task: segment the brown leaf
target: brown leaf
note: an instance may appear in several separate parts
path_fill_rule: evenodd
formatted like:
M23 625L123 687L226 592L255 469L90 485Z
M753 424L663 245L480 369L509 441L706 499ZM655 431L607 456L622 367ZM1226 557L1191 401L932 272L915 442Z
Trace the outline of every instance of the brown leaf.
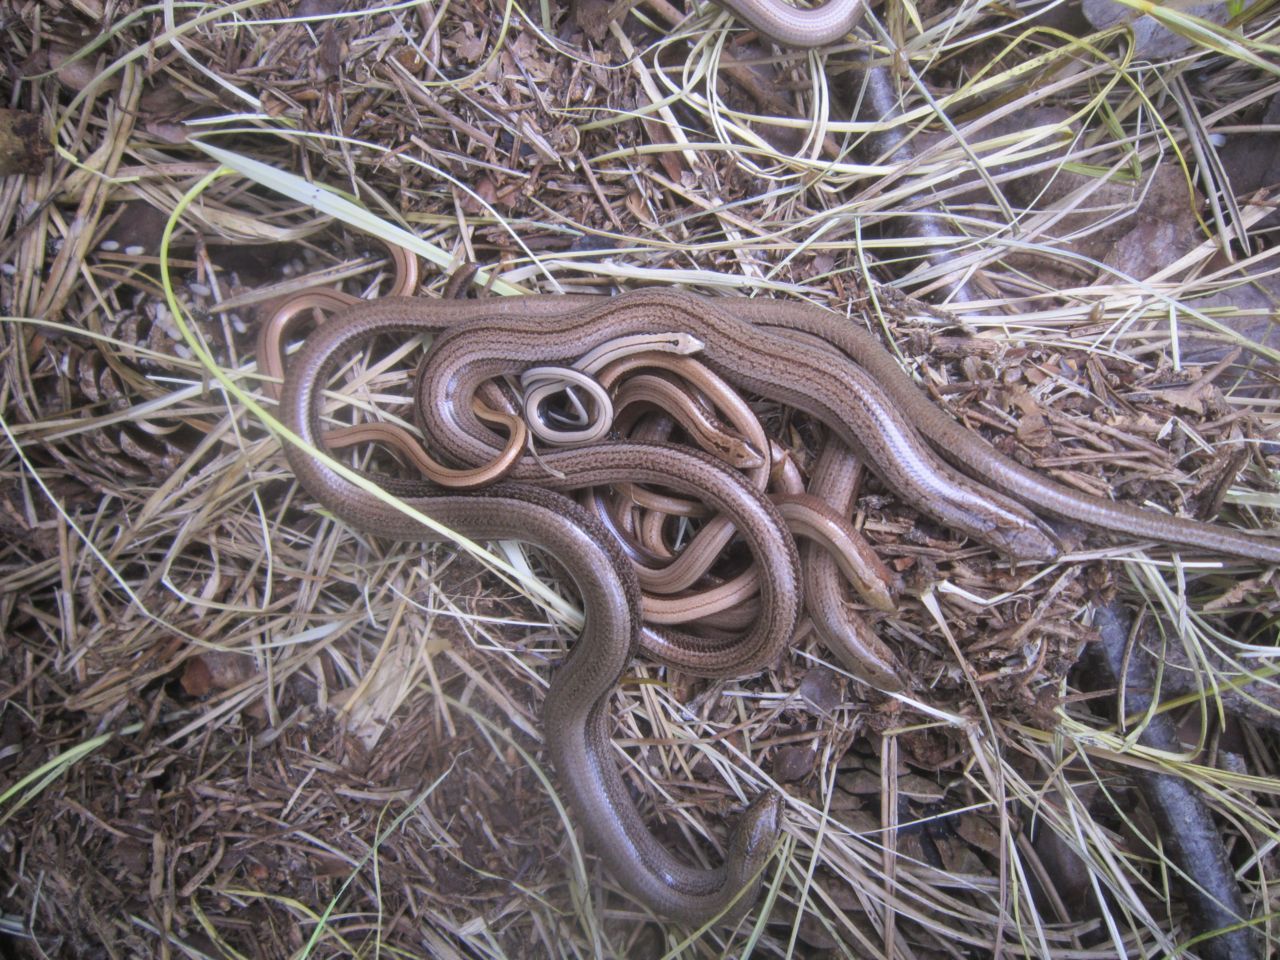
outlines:
M1020 442L1032 448L1045 448L1052 442L1053 437L1044 417L1041 413L1037 412L1023 416L1017 428L1017 436Z

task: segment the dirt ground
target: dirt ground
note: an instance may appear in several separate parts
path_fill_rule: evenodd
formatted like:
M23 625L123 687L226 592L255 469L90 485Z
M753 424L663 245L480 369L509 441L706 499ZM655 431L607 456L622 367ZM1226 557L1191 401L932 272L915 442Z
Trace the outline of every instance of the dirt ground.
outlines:
M605 293L656 286L814 302L873 332L940 406L1017 461L1087 494L1275 534L1280 417L1276 198L1280 183L1278 11L1181 4L1152 20L1118 3L880 3L846 40L814 54L780 49L715 7L581 0L579 5L248 0L221 4L0 1L0 692L0 957L991 957L1224 956L1188 897L1179 833L1151 803L1154 772L1194 794L1253 928L1234 944L1275 956L1277 591L1274 567L1054 525L1068 552L1057 562L1018 564L922 515L868 475L853 519L905 588L894 611L864 611L902 669L906 689L888 694L851 676L805 623L777 663L749 678L706 680L638 658L611 700L612 734L628 786L657 837L692 862L719 864L736 816L763 789L786 796L785 836L765 873L765 908L736 930L693 930L652 917L578 837L544 748L540 712L550 677L575 636L574 598L548 557L497 544L493 554L563 591L556 605L450 543L384 542L333 519L299 487L261 410L275 409L256 363L258 324L283 297L319 285L372 299L388 291L394 269L378 237L412 243L424 270L419 296L437 296L468 263L482 270L469 292ZM810 418L764 403L761 418L807 472L821 435ZM1123 610L1120 670L1147 669L1157 696L1107 674L1096 610ZM414 354L380 368L376 400L408 389Z

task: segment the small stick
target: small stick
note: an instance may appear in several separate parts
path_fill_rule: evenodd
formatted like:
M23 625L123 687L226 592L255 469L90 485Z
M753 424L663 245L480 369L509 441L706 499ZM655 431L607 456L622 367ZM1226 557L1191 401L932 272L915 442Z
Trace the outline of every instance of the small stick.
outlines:
M1203 799L1183 777L1135 769L1133 775L1155 822L1161 841L1181 875L1194 880L1180 883L1190 918L1190 931L1196 938L1220 929L1225 931L1197 942L1197 954L1205 960L1254 960L1261 957L1257 938L1250 927L1226 930L1249 917L1223 843L1221 833ZM1142 644L1130 644L1132 619L1125 609L1114 603L1095 607L1093 620L1101 639L1088 649L1086 678L1095 689L1114 687L1124 689L1122 712L1128 716L1147 712L1155 684L1153 665ZM1151 715L1138 742L1153 749L1175 753L1181 749L1173 721L1165 712Z

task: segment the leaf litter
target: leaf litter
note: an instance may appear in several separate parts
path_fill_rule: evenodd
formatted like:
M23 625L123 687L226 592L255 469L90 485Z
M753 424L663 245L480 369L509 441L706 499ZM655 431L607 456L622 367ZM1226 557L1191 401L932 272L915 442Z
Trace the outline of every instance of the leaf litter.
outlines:
M654 830L671 846L716 863L731 819L764 784L788 794L787 840L770 870L778 894L766 926L689 938L616 893L601 862L577 850L541 750L538 713L549 674L573 635L572 598L556 606L449 545L383 544L333 523L294 486L275 439L200 363L166 303L160 239L185 193L229 155L241 159L182 210L167 264L173 293L221 369L252 394L255 323L271 299L321 282L376 297L391 269L370 231L409 231L436 265L423 293L438 294L453 269L475 262L482 285L594 293L654 281L811 299L880 332L938 402L1009 455L1085 492L1275 530L1276 341L1274 12L1260 7L1238 22L1172 6L1134 28L1096 18L1096 5L895 4L872 11L857 39L816 56L779 51L707 8L692 17L663 2L547 10L476 4L12 2L4 9L6 114L41 128L25 173L0 179L0 408L6 437L0 464L0 861L5 879L0 921L14 956L553 956L776 955L1071 956L1166 950L1189 939L1187 910L1135 785L1155 765L1206 797L1252 917L1272 942L1276 588L1271 572L1195 561L1063 529L1077 552L1048 569L1018 568L930 523L868 480L855 519L910 588L899 609L874 621L913 679L907 695L890 698L851 679L803 629L792 652L759 678L701 682L637 661L612 704L620 764ZM1145 635L1180 752L1152 751L1114 723L1115 693L1084 674L1093 606L1116 601L1160 625ZM356 373L373 401L403 390L408 362ZM557 583L553 560L500 552L519 572ZM347 214L295 190L287 174L349 200ZM801 423L785 433L803 460L812 436Z

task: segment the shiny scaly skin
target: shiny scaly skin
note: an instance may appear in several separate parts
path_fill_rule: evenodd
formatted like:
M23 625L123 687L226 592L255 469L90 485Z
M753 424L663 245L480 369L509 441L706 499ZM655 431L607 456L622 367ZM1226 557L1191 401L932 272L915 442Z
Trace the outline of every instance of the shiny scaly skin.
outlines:
M906 688L902 668L893 652L876 634L860 613L844 604L844 584L848 582L834 554L815 543L806 543L801 548L805 608L826 646L850 672L882 691L900 691ZM838 438L828 436L810 476L809 491L841 516L849 516L853 509L859 463L857 459Z
M869 605L886 612L896 610L896 579L884 565L872 548L846 517L823 498L809 493L772 495L771 499L778 508L791 533L821 547L822 554L831 557L839 573Z
M883 690L900 690L905 687L892 654L861 617L844 603L844 584L849 584L872 608L893 610L899 584L847 518L852 509L853 482L860 464L842 443L833 439L826 444L806 493L802 478L779 475L780 490L769 493L794 536L812 540L801 547L805 607L828 647L857 676ZM645 401L682 426L688 439L733 467L749 469L747 476L761 492L769 488L773 465L759 456L759 465L740 462L743 452L771 449L757 415L737 392L694 357L643 352L626 358L600 372L600 384L607 388L626 375L614 399L615 425L624 437L630 435L624 414L629 400ZM719 545L706 543L706 534L715 530L715 521L703 526L675 558L654 572L642 556L633 556L644 593L645 620L655 623L677 623L733 616L758 590L759 570L753 565L743 576L672 599L652 596L654 592L670 592L656 574L670 576L683 562L686 576L673 580L682 588L709 572L719 553ZM647 510L646 519L664 520L666 515L707 516L706 505L629 485L615 490L621 504L630 500ZM725 413L739 434L727 434L712 409ZM606 507L599 514L623 543L628 536L613 527ZM648 388L657 370L664 375L660 390ZM728 629L739 629L752 621L753 610ZM640 548L661 546L641 537ZM603 506L599 497L593 497L587 508Z
M716 0L757 31L785 47L807 49L828 46L838 42L850 32L862 16L863 8L862 0L828 0L815 8L803 9L792 7L778 0Z
M710 343L730 380L748 351L746 385L822 414L822 404L804 402L803 392L820 377L851 388L834 398L829 388L822 397L839 406L844 420L828 415L825 422L895 487L894 477L926 478L907 487L916 505L944 520L959 510L974 517L967 525L1016 556L1053 555L1052 545L1025 519L1030 513L1009 514L1004 497L978 487L962 487L962 503L938 506L929 491L951 489L955 475L932 459L916 432L895 413L901 411L946 453L973 473L989 478L1008 493L1054 513L1118 531L1270 562L1280 560L1280 546L1227 528L1170 517L1078 494L1018 466L934 407L869 335L825 311L777 301L701 298L692 295L646 290L614 298L542 296L480 301L390 300L354 305L313 335L314 349L338 352L379 333L443 333L441 348L448 346L450 330L506 345L508 326L536 338L540 330L552 330L568 344L553 349L574 357L637 328L637 315L650 310L657 318L639 325L640 332L670 334L669 326L680 320L704 341L721 331L737 350L726 351ZM699 597L664 601L659 619L667 625L723 611L723 604L752 594L746 582L726 585L717 598ZM471 416L461 457L488 463L496 441ZM695 643L691 655L704 671L733 671L734 650L707 651ZM647 632L656 652L669 662L688 667L678 649L659 631ZM546 458L537 463L526 457L514 471L519 478L546 482ZM753 643L759 656L737 661L738 673L764 666L772 646ZM465 371L476 356L455 341L449 361ZM454 420L469 413L451 398L445 403ZM489 358L487 365L502 371L521 364ZM765 345L751 338L762 331L783 339ZM429 427L440 412L429 406L419 411ZM420 399L432 381L427 366L418 388ZM608 324L614 316L627 320L622 331ZM543 357L549 349L544 336L537 343ZM894 428L881 434L876 428L885 422ZM569 464L582 452L568 451ZM455 434L437 438L449 443Z
M643 290L608 298L598 306L538 321L503 321L500 344L480 342L497 334L482 321L456 328L440 341L420 372L419 412L448 452L467 463L485 459L495 441L460 400L475 391L463 387L489 370L505 371L521 353L558 353L554 338L567 337L570 352L615 335L653 328L686 330L705 342L703 361L732 384L809 412L840 437L891 488L918 509L1019 559L1050 559L1058 550L1030 519L1029 506L1046 514L1145 539L1269 563L1280 563L1280 544L1218 525L1180 518L1081 494L1018 465L932 404L870 335L843 319L817 308L771 300L712 298L665 290ZM432 312L431 302L387 299L369 307L383 315ZM994 490L960 477L923 447L921 433L954 465L993 486ZM517 466L513 476L528 477L537 466L527 461ZM833 348L846 356L844 364L832 360ZM424 399L441 403L441 408L422 407Z
M525 450L528 427L522 417L493 410L482 404L477 408L482 418L505 426L509 437L505 449L489 463L473 468L455 468L439 463L429 456L412 434L393 424L370 423L327 430L324 435L326 446L334 449L372 442L384 443L395 449L426 476L439 485L461 490L479 489L501 481ZM366 302L336 290L314 288L289 297L269 314L259 329L257 356L259 370L266 378L262 386L268 395L278 400L285 371L284 346L286 338L312 310L339 311ZM391 247L392 256L397 265L397 291L411 292L417 281L417 260L401 248Z
M769 466L762 455L768 450L768 441L757 417L742 397L694 357L654 353L638 353L616 361L600 372L601 386L612 389L624 376L614 406L621 419L616 423L626 436L627 405L634 392L634 383L647 375L638 371L663 371L678 376L681 382L699 391L740 432L745 450L761 455L759 465L743 467L730 461L726 455L738 452L726 442L708 452L738 467L751 485L763 494L769 483ZM662 554L663 544L646 539L647 530L640 529L642 541L668 562L656 569L637 559L639 580L646 593L646 610L662 609L664 617L680 616L680 601L670 602L649 597L655 593L670 594L691 587L709 568L734 531L722 518L715 518L701 527L674 559ZM658 402L666 415L678 422L695 438L702 432L709 436L715 428L711 421L705 421L701 432L694 423L707 409L683 387L679 391ZM651 503L663 513L678 513L683 506L705 513L705 506L694 500L677 504L674 498L637 490L637 504ZM692 598L705 616L707 597ZM619 496L631 496L632 484L618 487ZM730 589L717 591L726 601L737 593Z

